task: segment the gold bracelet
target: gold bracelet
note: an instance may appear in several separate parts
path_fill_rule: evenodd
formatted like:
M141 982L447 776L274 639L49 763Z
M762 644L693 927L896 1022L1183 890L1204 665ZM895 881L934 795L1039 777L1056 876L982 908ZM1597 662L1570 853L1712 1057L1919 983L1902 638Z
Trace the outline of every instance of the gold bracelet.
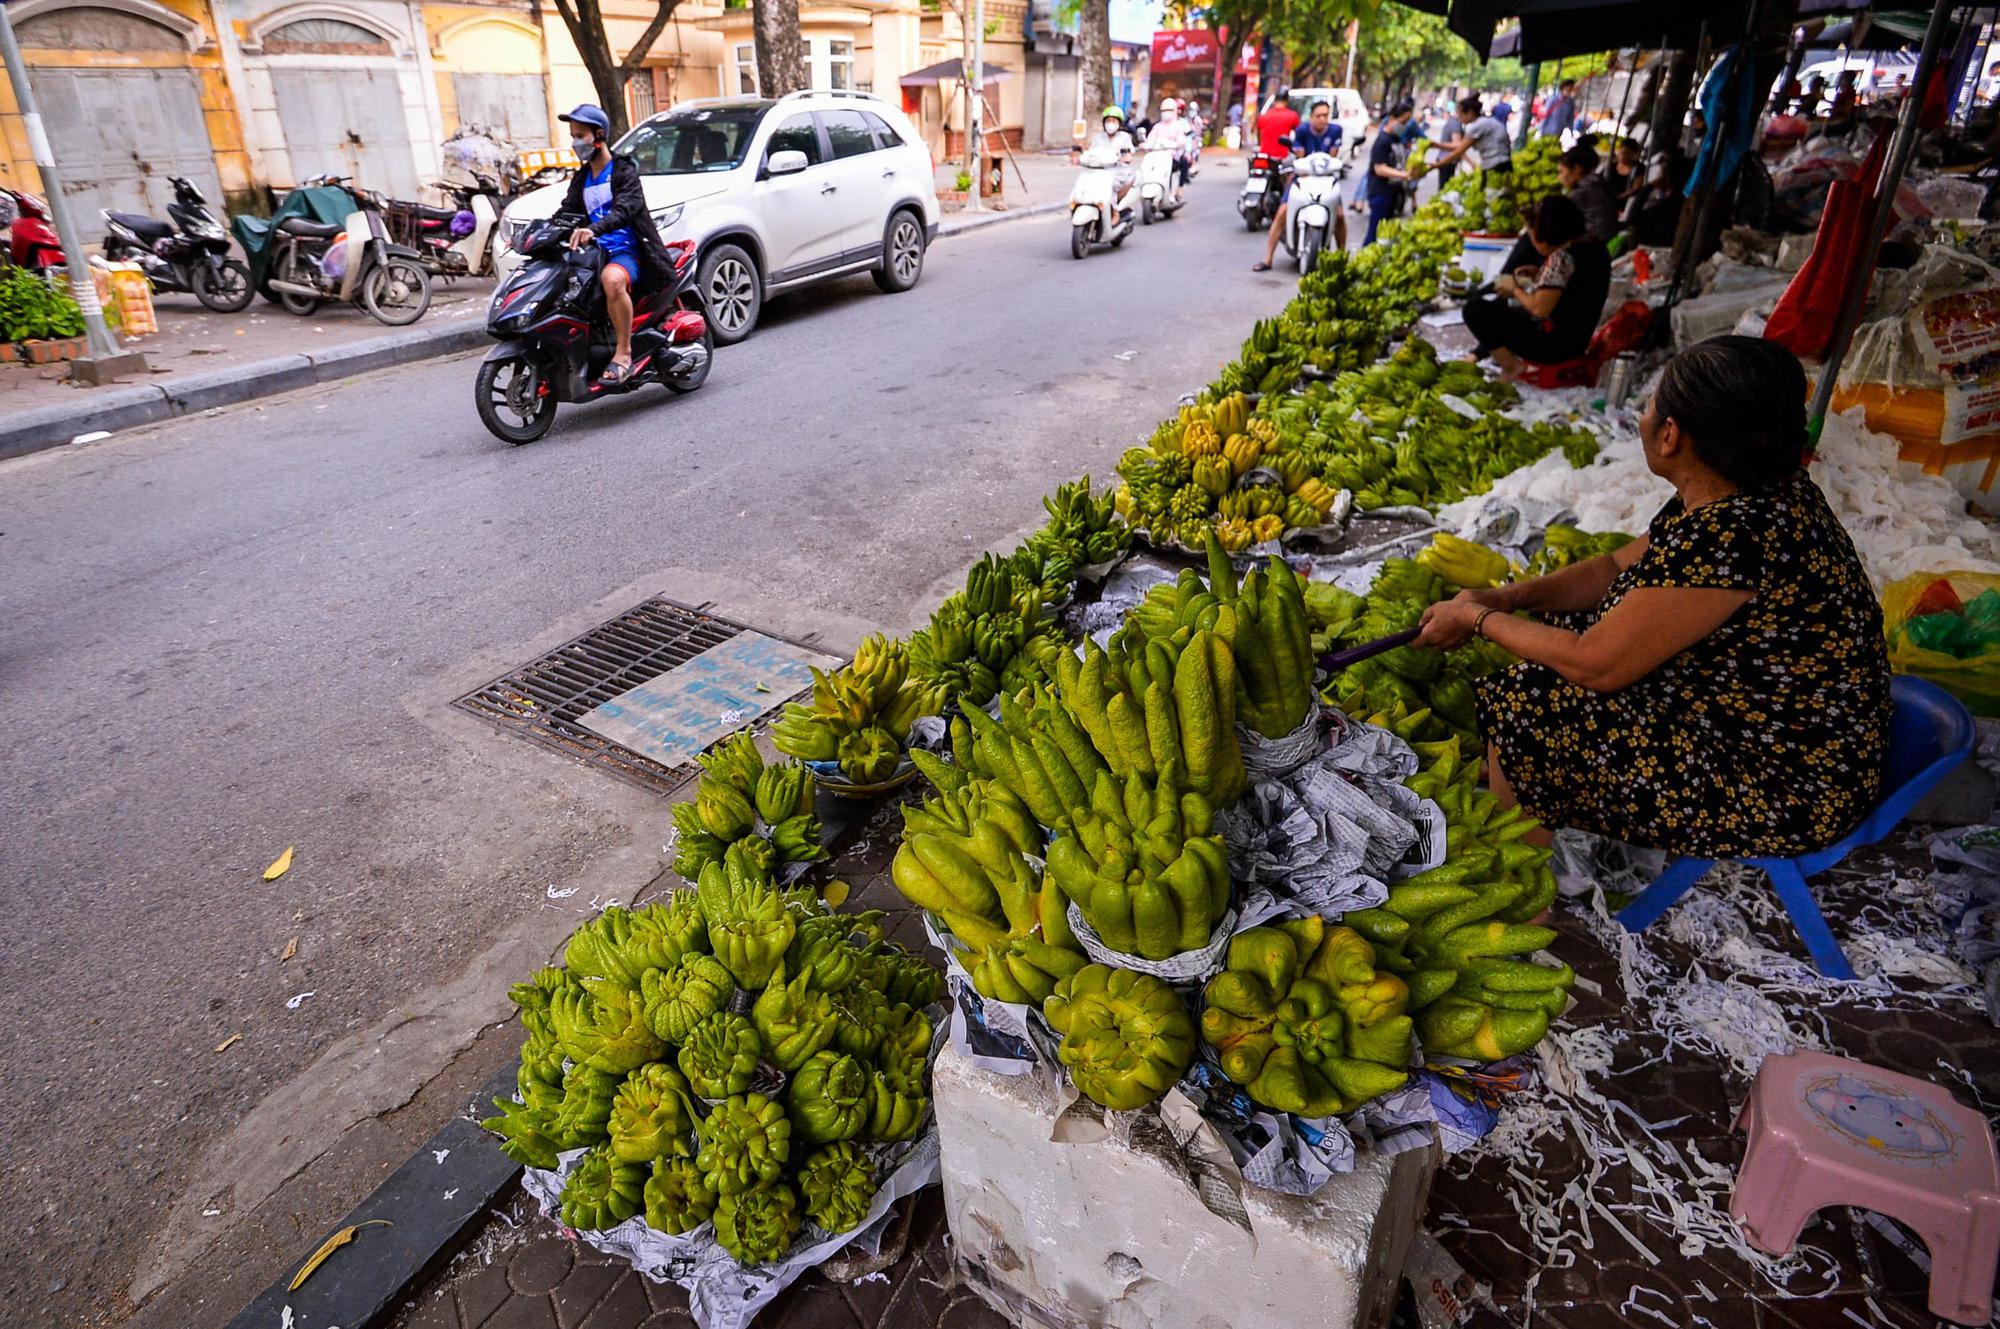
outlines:
M1473 634L1482 638L1486 636L1483 630L1483 624L1487 617L1496 611L1494 607L1483 608L1480 614L1476 616L1473 628Z

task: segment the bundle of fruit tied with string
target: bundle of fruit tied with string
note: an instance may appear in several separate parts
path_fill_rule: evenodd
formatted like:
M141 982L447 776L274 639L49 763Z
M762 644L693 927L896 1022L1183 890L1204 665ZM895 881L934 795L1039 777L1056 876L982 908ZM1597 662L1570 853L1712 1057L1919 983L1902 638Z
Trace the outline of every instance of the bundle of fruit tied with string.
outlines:
M789 703L770 732L779 751L808 762L822 763L822 776L837 763L837 775L853 785L881 784L899 771L911 725L925 712L925 691L909 680L906 645L877 633L864 640L848 667L829 673L815 669L811 703Z

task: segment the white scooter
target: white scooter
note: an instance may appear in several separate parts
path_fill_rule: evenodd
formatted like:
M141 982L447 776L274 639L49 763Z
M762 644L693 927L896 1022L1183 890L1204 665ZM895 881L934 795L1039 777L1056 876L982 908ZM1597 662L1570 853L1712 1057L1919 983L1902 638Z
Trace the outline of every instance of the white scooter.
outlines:
M1341 206L1340 184L1347 174L1347 167L1329 153L1314 153L1296 161L1285 239L1288 250L1295 254L1300 274L1311 271L1321 251L1332 243L1335 219Z
M1184 199L1177 200L1174 193L1175 153L1171 148L1147 148L1141 156L1138 174L1139 212L1141 224L1149 225L1156 219L1169 218L1181 206Z
M1116 248L1136 227L1132 206L1138 185L1127 190L1122 198L1117 197L1115 171L1120 153L1110 146L1097 146L1084 150L1079 158L1080 171L1069 200L1072 211L1071 253L1074 259L1085 259L1094 244L1105 242Z

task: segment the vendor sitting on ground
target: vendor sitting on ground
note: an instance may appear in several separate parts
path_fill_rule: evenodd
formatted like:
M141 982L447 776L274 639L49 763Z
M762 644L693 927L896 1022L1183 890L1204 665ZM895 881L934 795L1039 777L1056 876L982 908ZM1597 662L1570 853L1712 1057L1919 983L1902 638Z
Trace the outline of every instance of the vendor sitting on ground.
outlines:
M1587 235L1582 211L1565 196L1548 195L1533 209L1528 224L1528 236L1541 265L1500 275L1491 294L1473 297L1464 307L1464 324L1477 340L1473 359L1491 356L1509 379L1517 373L1520 360L1552 365L1579 357L1588 345L1609 294L1610 262L1604 243Z
M1611 554L1495 590L1469 590L1426 611L1418 645L1453 650L1479 634L1522 660L1478 684L1477 704L1490 784L1505 803L1518 802L1549 827L1573 827L1677 854L1705 857L1795 856L1834 844L1880 797L1892 704L1881 607L1848 535L1805 470L1804 374L1797 360L1775 342L1724 335L1686 349L1670 363L1639 425L1648 467L1677 490L1641 537ZM1564 627L1518 613L1572 617Z

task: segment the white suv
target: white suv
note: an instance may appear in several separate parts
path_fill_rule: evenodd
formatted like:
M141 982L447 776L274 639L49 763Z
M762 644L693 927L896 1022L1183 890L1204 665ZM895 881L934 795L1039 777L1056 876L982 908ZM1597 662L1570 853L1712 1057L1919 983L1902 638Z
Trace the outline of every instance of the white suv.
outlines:
M915 286L939 222L932 163L917 131L899 109L868 93L810 91L771 100L747 98L692 100L647 119L614 145L614 152L632 155L641 170L647 201L663 239L694 239L701 255L697 289L718 342L727 344L750 335L767 296L817 281L869 270L882 290L895 293ZM529 223L560 211L567 183L525 193L504 210L499 265L503 277L522 261L511 241Z

